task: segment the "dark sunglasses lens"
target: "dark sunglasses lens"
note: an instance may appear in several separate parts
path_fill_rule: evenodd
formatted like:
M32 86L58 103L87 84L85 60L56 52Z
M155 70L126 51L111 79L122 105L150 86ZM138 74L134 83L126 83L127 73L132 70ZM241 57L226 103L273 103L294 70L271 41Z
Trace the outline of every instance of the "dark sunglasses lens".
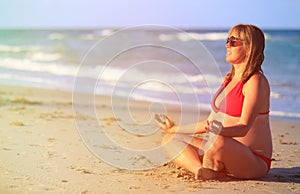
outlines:
M232 37L228 38L227 39L226 44L228 44L228 42L231 47L233 43L232 42Z
M230 41L230 39L228 37L226 43L227 45Z
M226 44L230 43L228 44L232 47L236 46L236 43L237 41L235 37L231 36L230 38L227 38Z

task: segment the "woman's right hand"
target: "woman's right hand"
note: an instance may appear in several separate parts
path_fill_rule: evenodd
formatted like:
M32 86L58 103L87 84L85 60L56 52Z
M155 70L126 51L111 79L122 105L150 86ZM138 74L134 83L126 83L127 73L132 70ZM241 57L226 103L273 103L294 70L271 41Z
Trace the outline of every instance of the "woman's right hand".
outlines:
M178 126L174 125L174 122L167 117L166 116L165 121L164 123L160 125L160 128L166 132L171 133L176 133Z

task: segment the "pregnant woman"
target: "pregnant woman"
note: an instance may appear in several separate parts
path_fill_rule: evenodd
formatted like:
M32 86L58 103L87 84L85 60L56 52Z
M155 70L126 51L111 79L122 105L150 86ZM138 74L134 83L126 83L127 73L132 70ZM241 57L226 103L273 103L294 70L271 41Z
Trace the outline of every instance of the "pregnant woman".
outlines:
M262 177L268 174L270 169L272 152L272 142L269 121L270 95L270 87L267 79L263 73L261 67L264 60L264 54L265 40L263 32L257 27L253 25L238 24L229 30L226 45L226 61L231 64L231 70L224 78L223 82L213 98L211 103L212 109L211 113L207 119L198 123L190 125L176 126L167 116L165 123L160 126L167 133L162 142L165 146L166 151L170 154L180 149L185 145L184 149L174 160L175 163L194 173L197 179L212 179L220 177L222 175L228 175L242 179L253 179ZM191 133L196 134L206 133L208 132L213 133L217 135L215 142L209 149L204 152L201 150L201 146L205 140L194 136L191 139Z

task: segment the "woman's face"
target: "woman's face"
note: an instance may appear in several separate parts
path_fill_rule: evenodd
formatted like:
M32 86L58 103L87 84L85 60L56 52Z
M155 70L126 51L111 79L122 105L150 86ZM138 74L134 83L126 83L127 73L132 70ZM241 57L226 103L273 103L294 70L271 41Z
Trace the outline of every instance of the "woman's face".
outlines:
M246 56L246 48L243 43L243 41L235 32L231 32L229 35L226 45L226 61L232 64L239 64L243 62Z

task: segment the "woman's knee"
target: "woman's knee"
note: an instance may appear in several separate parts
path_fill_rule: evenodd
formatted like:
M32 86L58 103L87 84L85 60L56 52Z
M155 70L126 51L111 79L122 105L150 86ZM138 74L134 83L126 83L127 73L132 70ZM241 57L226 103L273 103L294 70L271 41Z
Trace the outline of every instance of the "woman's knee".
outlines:
M167 141L168 143L169 138L167 133L162 139L161 142L162 145L166 144Z
M189 136L181 134L176 134L168 133L163 137L162 142L162 144L173 143L183 142L187 144L190 144L193 138L191 137L193 136Z
M166 134L162 139L161 144L163 145L169 142L171 138L172 139L174 135L175 134L166 133Z

